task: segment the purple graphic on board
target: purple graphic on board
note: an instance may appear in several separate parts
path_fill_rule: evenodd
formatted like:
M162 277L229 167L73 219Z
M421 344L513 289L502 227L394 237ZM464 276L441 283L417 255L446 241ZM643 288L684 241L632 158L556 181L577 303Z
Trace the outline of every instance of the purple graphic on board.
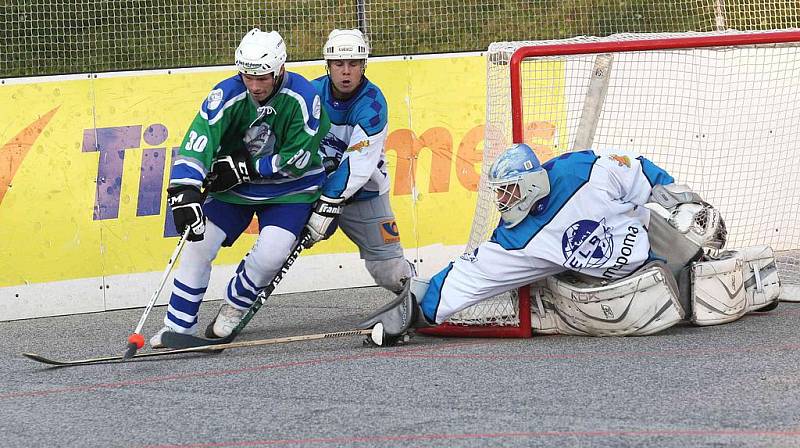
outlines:
M163 144L169 136L169 131L163 124L155 123L142 130L142 125L84 129L82 152L100 152L96 182L96 195L93 211L93 220L115 219L119 217L125 150L141 148L142 140L149 146L157 146ZM165 147L143 148L137 200L136 216L152 216L161 214L161 204L164 191L164 175L167 162ZM172 219L171 213L165 213L164 237L177 236ZM177 154L179 148L172 148L172 158Z

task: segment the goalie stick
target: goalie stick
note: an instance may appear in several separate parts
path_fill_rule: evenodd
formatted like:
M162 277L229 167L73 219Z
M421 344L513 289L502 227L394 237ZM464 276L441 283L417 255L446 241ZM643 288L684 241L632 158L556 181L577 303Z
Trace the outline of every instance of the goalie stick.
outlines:
M228 348L235 348L250 347L283 343L324 339L352 336L366 335L372 338L383 338L383 328L372 328L374 329L356 330L295 336L247 341L242 341L224 344L217 344L179 349L134 354L133 359L153 357L161 357L187 353L216 353ZM96 357L78 360L57 360L33 353L21 353L26 358L55 367L64 367L99 364L115 363L125 361L124 355Z
M231 334L223 338L205 338L191 335L172 332L167 332L162 335L162 342L165 346L176 349L182 349L218 345L225 345L232 342L249 322L258 311L275 289L304 248L312 241L311 235L304 231L299 241L269 285L260 291L256 299L242 319L232 331ZM213 321L207 330L207 333L213 325Z

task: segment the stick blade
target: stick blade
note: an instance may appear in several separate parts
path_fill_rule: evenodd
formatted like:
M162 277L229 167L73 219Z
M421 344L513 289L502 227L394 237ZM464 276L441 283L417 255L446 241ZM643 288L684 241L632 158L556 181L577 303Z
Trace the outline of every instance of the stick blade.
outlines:
M122 356L122 360L128 360L132 358L136 355L138 348L136 344L134 343L128 343L126 350Z
M165 332L161 338L163 344L167 347L175 349L180 349L200 347L225 344L232 342L236 335L235 332L225 338L213 339L208 339L196 336L171 332Z
M57 360L33 353L22 353L23 356L34 361L52 366L59 367L73 366L115 362L121 360L122 356L109 356L70 361Z

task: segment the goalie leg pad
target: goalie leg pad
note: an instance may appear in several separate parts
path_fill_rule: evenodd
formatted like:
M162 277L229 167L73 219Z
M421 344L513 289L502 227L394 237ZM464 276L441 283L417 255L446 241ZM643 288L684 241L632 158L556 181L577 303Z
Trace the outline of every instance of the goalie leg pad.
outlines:
M766 245L748 247L735 251L736 255L743 260L743 279L748 311L758 310L779 300L781 293L781 285L772 248Z
M553 293L548 287L546 280L530 285L530 296L532 301L531 310L531 324L533 333L538 334L553 335L558 334L580 336L592 336L584 331L583 331L568 324L555 309Z
M678 301L676 281L670 272L662 262L652 262L627 277L610 283L604 281L579 279L570 275L553 276L547 279L547 288L552 294L552 299L546 298L542 302L552 301L554 311L559 318L533 319L544 327L550 324L558 333L608 336L646 335L655 333L672 326L683 319L684 312Z
M692 308L692 323L703 326L720 324L733 321L741 317L748 311L746 295L744 290L742 260L735 252L726 252L721 254L723 258L694 263L691 268L691 276L692 292L691 296Z

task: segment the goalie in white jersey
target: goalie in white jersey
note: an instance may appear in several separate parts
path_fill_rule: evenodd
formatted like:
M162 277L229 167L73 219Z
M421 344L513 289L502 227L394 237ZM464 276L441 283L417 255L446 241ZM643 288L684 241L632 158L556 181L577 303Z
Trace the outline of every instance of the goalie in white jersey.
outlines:
M321 142L320 151L328 176L307 226L310 236L317 242L330 237L338 226L357 246L367 269L377 284L396 293L400 292L413 273L413 266L405 260L399 233L389 199L390 184L384 152L384 146L388 130L388 110L386 101L379 87L366 78L365 71L369 50L368 44L359 30L336 30L331 32L323 50L328 73L312 81L322 99L322 103L331 120L331 129Z
M601 336L653 334L686 318L701 326L733 321L748 311L775 307L780 289L771 250L765 246L720 253L727 235L720 213L685 186L675 184L673 177L646 158L624 151L605 152L588 150L566 153L541 165L531 147L518 143L505 151L494 161L488 176L502 219L489 241L482 243L473 254L464 254L429 280L413 278L407 291L359 325L366 329L381 323L389 343L411 328L442 323L455 313L481 301L527 285L534 284L533 328L534 332ZM711 250L719 255L713 259L705 254Z

